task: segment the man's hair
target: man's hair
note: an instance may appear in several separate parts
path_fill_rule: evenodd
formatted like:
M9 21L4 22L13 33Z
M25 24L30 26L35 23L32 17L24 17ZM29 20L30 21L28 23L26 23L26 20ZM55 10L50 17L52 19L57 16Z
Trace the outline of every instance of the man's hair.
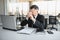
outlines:
M39 9L37 5L33 5L29 8L31 9L35 8L33 9Z

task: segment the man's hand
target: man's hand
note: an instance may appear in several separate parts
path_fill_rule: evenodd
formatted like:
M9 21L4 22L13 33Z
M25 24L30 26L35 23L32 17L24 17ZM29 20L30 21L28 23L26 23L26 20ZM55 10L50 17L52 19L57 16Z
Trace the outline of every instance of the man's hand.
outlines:
M30 15L32 15L32 12L30 12L27 14L27 18L30 18Z
M29 12L27 16L27 18L29 18L35 23L36 20L34 18L32 14L32 12Z
M30 17L29 18L35 23L36 20L35 19L32 14L28 16Z
M28 19L29 17L32 21L34 19L32 13L33 12L29 12L27 16Z
M32 15L30 15L30 19L35 23L35 21L36 21Z

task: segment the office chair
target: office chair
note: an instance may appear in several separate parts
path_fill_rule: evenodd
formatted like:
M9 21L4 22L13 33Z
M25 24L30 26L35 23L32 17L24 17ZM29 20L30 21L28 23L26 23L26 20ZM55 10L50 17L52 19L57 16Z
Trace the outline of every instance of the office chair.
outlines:
M50 28L51 30L54 29L57 31L57 28L54 28L53 24L54 25L58 24L57 23L57 21L56 16L49 16L49 24L50 24L53 26Z

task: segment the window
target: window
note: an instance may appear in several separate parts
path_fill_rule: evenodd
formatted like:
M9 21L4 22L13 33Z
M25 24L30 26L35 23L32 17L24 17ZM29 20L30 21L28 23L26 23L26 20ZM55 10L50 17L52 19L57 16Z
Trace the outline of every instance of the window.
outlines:
M37 2L33 2L32 5L37 5L39 8L39 13L45 15L43 14L54 15L58 15L56 14L60 13L60 4L59 6L60 2L60 1L41 1Z
M8 13L9 15L9 11L10 12L15 15L15 14L17 11L21 14L20 15L24 14L22 15L27 15L27 14L29 10L29 2L8 2L8 6L7 4L8 8L7 6Z
M47 14L47 2L45 1L42 1L38 2L33 2L32 5L37 5L39 8L39 12L42 14Z

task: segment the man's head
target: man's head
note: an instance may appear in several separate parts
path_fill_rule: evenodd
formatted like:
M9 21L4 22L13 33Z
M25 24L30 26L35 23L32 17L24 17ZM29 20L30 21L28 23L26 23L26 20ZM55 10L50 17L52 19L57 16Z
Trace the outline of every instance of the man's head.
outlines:
M34 16L35 15L39 13L38 12L39 9L37 5L32 5L30 8L30 10Z

